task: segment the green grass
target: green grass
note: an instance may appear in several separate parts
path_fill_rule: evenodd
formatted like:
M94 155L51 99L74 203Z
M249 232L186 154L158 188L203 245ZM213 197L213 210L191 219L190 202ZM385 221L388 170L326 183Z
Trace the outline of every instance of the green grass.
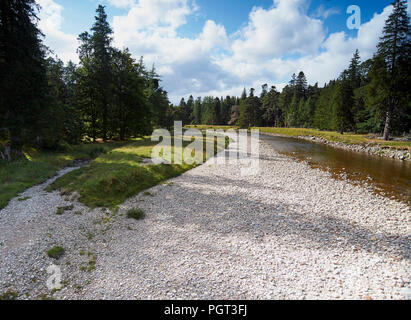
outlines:
M64 256L65 249L60 246L55 246L46 252L47 256L54 259L59 259L63 254Z
M231 126L225 125L227 126L221 125L188 125L184 128L191 129L206 130L210 129L219 130L219 129L226 130L232 129L236 130L240 128L241 127L235 126Z
M31 198L32 197L24 197L22 198L18 198L19 203L20 202L25 201Z
M16 300L18 296L18 293L13 291L10 291L10 290L0 295L0 301L5 300Z
M12 198L17 196L26 189L38 184L55 175L57 171L66 166L72 165L74 160L87 160L92 159L115 148L125 144L124 142L110 142L106 143L100 143L84 144L72 146L66 152L40 152L34 149L25 150L27 160L23 160L11 162L0 161L0 209L4 208Z
M127 218L138 220L140 220L144 218L145 216L145 212L142 210L138 208L134 208L127 211Z
M373 135L369 134L351 134L349 133L341 134L337 132L329 131L323 131L315 129L301 128L287 128L265 127L253 127L252 129L259 129L263 133L272 133L282 135L295 137L302 136L314 136L326 139L331 142L339 142L347 144L356 144L360 145L369 144L378 144L383 147L392 148L402 150L406 149L411 150L411 142L403 141L387 141L373 138ZM221 129L226 130L231 129L238 130L239 126L229 126L195 125L189 125L184 128L195 128L200 130L215 129L213 130Z
M360 145L369 144L379 144L382 146L398 149L406 149L411 150L411 142L395 141L387 141L371 138L371 135L351 134L347 133L342 135L342 134L336 132L326 131L322 131L314 129L296 128L281 128L255 127L254 129L258 129L262 132L272 133L277 134L296 137L299 136L314 136L323 138L331 142L341 142L347 144L356 144Z
M57 215L61 215L66 211L71 211L74 207L74 205L68 205L70 206L58 207L56 213Z
M179 175L190 169L194 168L197 164L164 164L144 166L140 165L144 158L151 156L152 149L157 143L147 138L138 140L130 144L114 149L107 153L101 155L91 162L89 166L71 172L59 178L47 188L48 191L55 190L59 190L63 193L66 194L76 191L80 196L79 201L91 208L98 207L114 208L129 198L139 193L171 178ZM190 142L184 142L181 148L172 147L167 152L171 153L172 159L178 154L182 153ZM204 149L207 143L212 142L207 140L204 144Z

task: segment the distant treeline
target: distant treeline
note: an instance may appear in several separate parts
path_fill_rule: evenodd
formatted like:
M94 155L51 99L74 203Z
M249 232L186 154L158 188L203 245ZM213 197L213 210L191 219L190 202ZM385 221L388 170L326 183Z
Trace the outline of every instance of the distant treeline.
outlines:
M160 79L153 68L147 71L142 58L138 61L134 60L127 49L119 50L112 46L112 31L107 19L104 7L100 5L96 11L95 21L90 31L82 33L79 37L80 45L78 49L79 65L69 62L66 66L42 44L42 34L38 28L36 15L38 8L34 0L10 0L0 2L0 158L9 160L21 157L24 145L53 149L58 149L83 140L110 139L125 139L129 137L150 134L153 127L169 127L172 122L172 112L166 92L160 86Z
M394 4L394 10L388 19L377 47L377 52L372 59L361 62L358 49L354 54L348 68L342 72L338 79L330 81L321 88L316 83L314 86L308 85L304 72L294 75L288 85L280 93L274 85L269 89L267 84L263 84L261 94L257 97L252 87L247 94L246 88L240 97L208 97L194 99L191 95L187 101L182 99L175 113L175 117L187 124L197 124L218 125L235 124L242 127L263 126L313 128L324 130L334 130L342 133L348 131L359 133L382 133L387 140L391 133L397 134L410 133L411 127L410 35L410 22L407 12L407 4L405 0L397 0Z

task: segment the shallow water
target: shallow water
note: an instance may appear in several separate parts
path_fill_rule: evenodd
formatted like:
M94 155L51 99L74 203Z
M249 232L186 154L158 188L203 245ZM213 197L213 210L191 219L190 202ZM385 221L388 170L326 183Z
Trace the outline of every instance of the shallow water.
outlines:
M354 152L336 148L322 144L316 143L294 138L272 136L260 134L260 139L273 146L274 149L280 153L291 156L299 160L303 160L308 162L310 166L328 171L337 179L348 179L355 184L368 185L372 187L375 192L390 198L402 201L411 205L411 161L404 161L369 155L365 153Z

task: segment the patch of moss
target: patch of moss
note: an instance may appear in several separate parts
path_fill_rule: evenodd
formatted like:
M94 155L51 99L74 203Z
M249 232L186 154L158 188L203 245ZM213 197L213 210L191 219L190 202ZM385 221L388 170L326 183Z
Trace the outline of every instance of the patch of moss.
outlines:
M32 197L21 197L23 198L18 198L19 203L20 202L25 201L31 198Z
M59 259L60 257L64 255L65 251L61 246L55 246L46 252L48 257L55 259Z
M0 295L0 301L3 300L16 300L18 296L18 293L10 290L9 290L4 293Z
M140 220L144 218L145 216L145 212L142 210L138 208L134 208L127 211L127 218L135 219L136 220Z
M74 205L70 205L68 206L58 207L56 213L58 215L62 215L65 211L69 211L73 209L74 207Z

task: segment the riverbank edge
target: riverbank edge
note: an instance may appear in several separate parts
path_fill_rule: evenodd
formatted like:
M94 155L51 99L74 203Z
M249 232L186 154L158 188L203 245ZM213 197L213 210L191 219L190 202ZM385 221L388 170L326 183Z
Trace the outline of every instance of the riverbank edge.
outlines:
M282 137L295 138L304 140L316 143L328 145L336 148L351 151L363 153L376 156L383 157L405 161L411 161L411 152L408 150L401 150L394 148L385 146L383 147L377 144L347 144L342 142L338 142L330 141L322 137L312 135L306 136L303 135L293 136L275 133L260 131L260 134Z

